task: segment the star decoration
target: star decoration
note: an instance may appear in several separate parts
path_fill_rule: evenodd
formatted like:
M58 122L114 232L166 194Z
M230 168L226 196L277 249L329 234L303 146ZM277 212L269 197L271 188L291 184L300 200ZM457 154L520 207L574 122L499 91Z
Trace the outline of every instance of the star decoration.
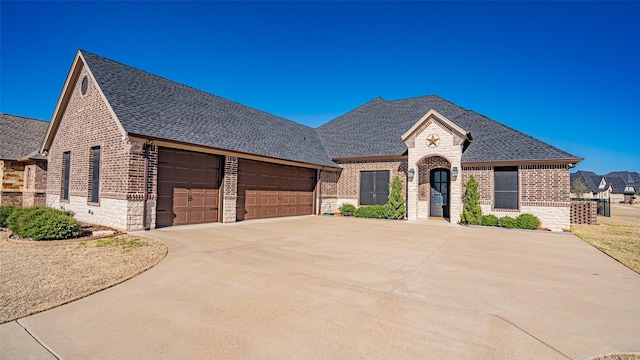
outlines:
M437 141L438 142L440 140L438 136L434 134L431 134L429 138L427 138L428 143L428 147L437 147L438 145Z

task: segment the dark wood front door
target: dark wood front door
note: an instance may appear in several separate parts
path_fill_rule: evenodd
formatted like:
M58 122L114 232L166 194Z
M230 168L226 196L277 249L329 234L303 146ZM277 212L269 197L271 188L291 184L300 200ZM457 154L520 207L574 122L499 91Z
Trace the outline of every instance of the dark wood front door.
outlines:
M215 155L171 149L160 148L158 154L158 174L156 223L157 227L214 222L218 221L219 204L220 170L221 161L219 156Z
M449 189L450 185L449 178L449 171L446 169L435 169L431 171L430 178L430 217L437 218L449 218Z
M312 169L275 164L251 160L239 159L238 168L238 180L236 210L236 217L238 221L244 220L313 214L315 179L316 170Z

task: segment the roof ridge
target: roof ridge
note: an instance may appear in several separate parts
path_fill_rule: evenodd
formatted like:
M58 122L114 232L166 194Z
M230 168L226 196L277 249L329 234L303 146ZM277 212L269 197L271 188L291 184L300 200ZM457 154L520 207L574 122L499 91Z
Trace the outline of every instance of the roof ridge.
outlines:
M11 114L2 112L0 112L0 115L5 115L20 118L28 120L45 122L49 122L49 120L45 120L29 117L18 115Z
M119 65L137 71L147 74L151 76L165 80L185 88L191 89L213 97L225 100L234 103L243 107L258 111L262 113L267 114L280 119L311 129L315 130L316 129L306 125L268 112L224 97L217 95L211 93L170 79L166 77L155 74L132 66L119 62L85 50L79 49L82 54L86 53L99 58Z

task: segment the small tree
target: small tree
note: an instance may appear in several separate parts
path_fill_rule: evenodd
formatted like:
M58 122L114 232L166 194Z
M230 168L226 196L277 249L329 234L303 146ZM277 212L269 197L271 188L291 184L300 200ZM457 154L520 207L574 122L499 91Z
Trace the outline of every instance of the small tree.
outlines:
M480 204L480 196L478 188L478 183L473 175L471 175L468 182L464 186L466 190L465 197L465 206L461 218L461 223L465 224L476 225L481 225L482 221L482 210Z
M577 197L582 198L584 193L588 192L589 190L588 188L580 178L576 178L572 187L571 190L572 193L576 194Z
M385 207L385 217L388 219L404 219L406 215L406 202L402 192L403 187L403 183L399 176L396 175L392 180L389 185L390 191L388 201Z

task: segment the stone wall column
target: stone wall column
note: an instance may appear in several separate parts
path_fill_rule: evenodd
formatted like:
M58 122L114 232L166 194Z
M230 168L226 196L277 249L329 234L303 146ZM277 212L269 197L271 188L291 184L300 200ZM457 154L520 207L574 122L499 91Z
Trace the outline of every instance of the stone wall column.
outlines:
M238 158L233 156L225 156L224 172L223 179L223 192L224 190L222 222L225 223L236 222L237 187L238 171Z

